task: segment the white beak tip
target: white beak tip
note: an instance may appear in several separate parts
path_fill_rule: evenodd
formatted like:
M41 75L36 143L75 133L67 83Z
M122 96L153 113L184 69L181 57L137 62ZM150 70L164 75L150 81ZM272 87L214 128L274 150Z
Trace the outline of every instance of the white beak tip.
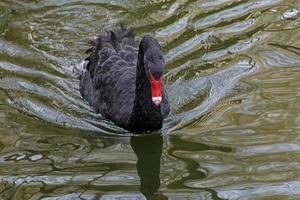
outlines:
M161 103L162 99L162 97L160 96L156 97L152 97L152 99L153 103L157 106Z

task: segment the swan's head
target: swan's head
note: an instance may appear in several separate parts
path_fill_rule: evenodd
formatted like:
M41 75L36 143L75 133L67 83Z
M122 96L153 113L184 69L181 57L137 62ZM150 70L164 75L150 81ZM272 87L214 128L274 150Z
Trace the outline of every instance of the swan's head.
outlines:
M163 54L160 48L154 47L152 48L148 48L144 56L144 65L147 77L150 82L151 88L151 92L152 102L157 106L159 106L162 100L162 87L163 75L164 63Z

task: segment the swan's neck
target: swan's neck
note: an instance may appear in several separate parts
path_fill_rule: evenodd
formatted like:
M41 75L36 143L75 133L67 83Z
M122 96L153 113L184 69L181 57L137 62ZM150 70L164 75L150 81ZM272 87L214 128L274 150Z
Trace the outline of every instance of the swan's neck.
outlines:
M152 103L151 96L151 87L150 82L147 77L146 74L145 70L142 64L137 66L136 79L136 93L135 99L134 106L136 110L142 108L146 111L150 112L151 110L155 109L156 106Z
M149 81L146 75L145 68L143 62L143 52L140 46L138 57L136 73L136 87L134 104L133 109L131 116L130 123L137 129L145 129L147 126L147 129L152 130L160 129L162 125L162 119L161 109L160 105L156 106L152 101L151 94L151 86Z

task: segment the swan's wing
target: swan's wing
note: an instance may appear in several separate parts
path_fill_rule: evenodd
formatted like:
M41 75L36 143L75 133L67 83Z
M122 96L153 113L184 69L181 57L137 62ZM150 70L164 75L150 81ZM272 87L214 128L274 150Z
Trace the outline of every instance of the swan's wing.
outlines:
M121 27L121 30L117 32L109 31L102 35L91 41L92 47L87 52L91 53L86 59L88 62L87 67L87 71L83 76L80 83L82 96L95 108L96 112L100 112L103 116L115 121L122 123L121 125L125 126L129 119L133 106L135 95L136 64L138 51L136 42L133 33Z

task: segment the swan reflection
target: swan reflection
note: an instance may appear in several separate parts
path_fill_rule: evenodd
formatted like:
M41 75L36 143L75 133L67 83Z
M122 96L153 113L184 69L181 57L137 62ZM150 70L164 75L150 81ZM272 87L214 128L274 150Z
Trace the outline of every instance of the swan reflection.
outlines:
M140 191L146 198L148 200L162 199L163 200L168 198L162 194L158 192L160 185L160 176L159 178L160 170L160 163L162 151L163 138L159 135L149 135L151 136L131 137L130 142L132 148L136 155L138 160L136 165L138 174L140 178Z

